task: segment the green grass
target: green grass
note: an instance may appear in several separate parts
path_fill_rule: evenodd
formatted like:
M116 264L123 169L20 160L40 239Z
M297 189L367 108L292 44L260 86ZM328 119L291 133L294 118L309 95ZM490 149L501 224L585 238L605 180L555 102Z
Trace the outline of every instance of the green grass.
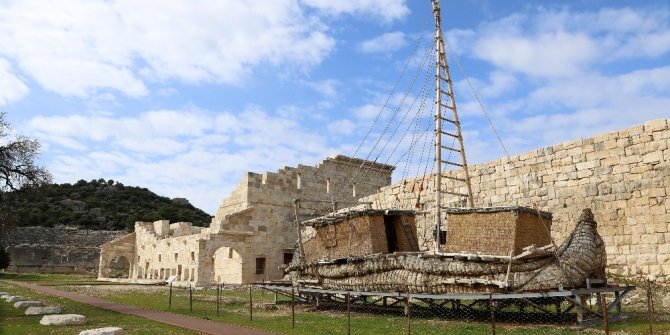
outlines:
M14 308L13 304L0 299L0 335L18 335L22 334L43 335L78 334L81 330L114 326L123 328L127 334L137 334L186 335L197 334L194 332L137 317L109 311L88 305L75 302L66 299L43 294L6 283L0 282L0 291L6 291L17 295L21 295L28 299L41 301L47 305L54 305L59 306L63 309L63 313L81 314L86 316L87 320L86 324L81 326L45 326L38 323L42 316L24 316L25 309Z
M80 285L87 284L93 284L97 285L109 283L108 282L96 281L97 274L55 274L33 273L10 273L0 272L0 280L11 280L29 282L45 286L73 285L80 284Z
M257 289L253 289L252 296L254 302L253 321L249 317L249 294L247 289L223 290L220 317L216 313L216 290L193 290L193 311L189 306L189 291L185 288L173 288L172 305L168 308L169 286L155 286L136 289L133 285L116 288L107 286L106 291L100 291L103 287L90 284L103 284L99 282L92 282L85 277L75 277L48 275L27 275L13 280L28 280L43 285L59 285L58 289L72 291L95 296L105 300L157 310L209 319L214 321L263 329L285 334L347 334L347 314L342 305L327 309L316 309L314 305L296 304L295 329L292 328L291 305L286 297L279 296L279 303L275 304L273 294ZM410 319L412 334L491 334L491 326L486 318L477 320L430 318L426 317ZM368 310L356 310L352 312L351 326L352 334L407 334L408 319L401 315L375 314ZM603 334L602 326L597 322L592 328L580 329L571 324L496 323L496 334L513 335L549 334L554 335L583 334ZM648 334L646 307L638 304L634 306L624 305L624 313L629 319L609 324L613 334ZM659 299L654 327L655 334L670 334L670 310L661 310Z

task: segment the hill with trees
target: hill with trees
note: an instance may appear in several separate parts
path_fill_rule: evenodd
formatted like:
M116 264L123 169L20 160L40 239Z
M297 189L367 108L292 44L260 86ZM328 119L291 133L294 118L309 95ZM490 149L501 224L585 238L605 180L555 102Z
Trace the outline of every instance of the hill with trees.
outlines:
M163 219L173 222L186 221L198 226L210 225L211 216L205 212L193 206L184 198L171 199L157 195L146 188L124 186L118 182L111 180L98 179L89 181L81 180L74 184L47 184L23 192L14 200L14 212L16 220L16 226L38 226L71 225L94 230L118 230L125 229L132 232L135 221L146 221L150 222Z

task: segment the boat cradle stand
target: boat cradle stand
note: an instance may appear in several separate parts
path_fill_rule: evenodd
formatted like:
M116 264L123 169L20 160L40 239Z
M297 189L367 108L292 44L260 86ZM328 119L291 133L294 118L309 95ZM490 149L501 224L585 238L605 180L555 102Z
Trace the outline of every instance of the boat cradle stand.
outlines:
M327 308L347 303L347 296L352 309L369 312L374 311L381 313L407 313L411 310L412 314L456 319L461 318L485 319L491 316L490 306L494 302L496 318L503 322L507 320L515 322L523 321L572 322L583 325L604 320L601 295L613 293L614 298L606 302L608 321L616 321L622 318L621 303L625 296L636 287L628 285L620 286L604 286L605 280L586 280L586 288L572 289L558 288L552 291L508 293L468 293L432 294L335 290L310 287L275 284L255 284L254 286L274 293L276 303L279 295L291 298L300 303L313 303L318 307Z

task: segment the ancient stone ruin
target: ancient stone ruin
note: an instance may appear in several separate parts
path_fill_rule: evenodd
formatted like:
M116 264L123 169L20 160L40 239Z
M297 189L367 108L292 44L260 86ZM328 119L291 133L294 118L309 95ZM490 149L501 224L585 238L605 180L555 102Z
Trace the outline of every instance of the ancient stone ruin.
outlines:
M213 283L229 283L236 284L281 279L285 275L279 267L290 262L293 257L297 239L295 224L294 199L304 199L299 212L304 213L332 211L332 206L349 206L356 203L361 196L374 194L380 187L390 185L393 167L343 156L336 156L325 160L316 166L285 167L276 173L247 173L238 186L221 204L209 227L202 228L183 222L171 223L167 221L137 222L133 233L104 244L101 249L99 278L119 277L112 264L121 260L129 263L129 270L124 274L128 281L165 280L172 276L176 276L175 284L203 286Z
M58 226L56 227L18 227L10 233L6 241L7 249L11 262L8 271L17 272L50 272L54 273L97 272L99 263L100 251L100 245L128 233L123 231L106 231L84 230L74 227Z

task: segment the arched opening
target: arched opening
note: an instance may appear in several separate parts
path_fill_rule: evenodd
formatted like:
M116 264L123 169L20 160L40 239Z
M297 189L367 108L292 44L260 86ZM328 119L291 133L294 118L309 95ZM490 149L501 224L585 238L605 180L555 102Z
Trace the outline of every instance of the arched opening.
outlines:
M128 259L124 256L116 256L110 261L109 266L109 278L129 278L130 263Z
M238 251L230 247L222 247L217 249L213 256L212 273L212 281L219 283L238 284L242 284L242 258Z

